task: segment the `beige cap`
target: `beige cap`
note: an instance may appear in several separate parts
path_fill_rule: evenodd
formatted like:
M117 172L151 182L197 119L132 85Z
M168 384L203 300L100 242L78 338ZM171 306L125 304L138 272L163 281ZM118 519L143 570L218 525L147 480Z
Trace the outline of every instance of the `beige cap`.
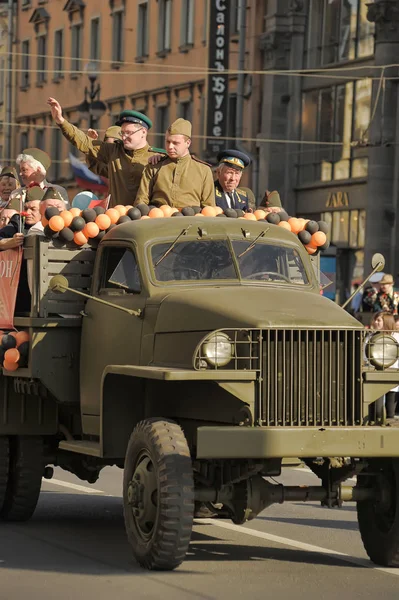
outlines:
M46 172L48 171L51 165L51 159L49 155L44 151L38 148L28 148L23 150L23 154L31 156L40 163L42 164Z
M192 125L189 121L182 118L179 118L170 125L167 131L170 135L183 135L191 139L192 133Z
M104 140L105 139L106 140L108 138L116 138L121 139L121 128L118 126L112 126L106 129Z
M391 284L395 283L394 282L393 277L391 274L384 274L380 281L379 282L380 285Z
M58 190L53 187L49 187L45 189L45 193L41 199L43 201L53 199L60 200L64 202L64 200L60 194Z

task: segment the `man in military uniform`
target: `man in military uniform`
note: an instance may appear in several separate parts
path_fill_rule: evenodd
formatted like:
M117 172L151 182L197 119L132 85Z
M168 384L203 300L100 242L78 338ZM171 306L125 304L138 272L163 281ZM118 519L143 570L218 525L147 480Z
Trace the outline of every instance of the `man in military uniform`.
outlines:
M108 178L108 164L102 162L98 159L89 154L85 158L88 168L95 174L102 177ZM103 141L106 143L121 143L121 128L115 125L108 128L105 133ZM93 140L93 147L97 146L101 146L101 140L98 140L99 136L97 131L93 129L88 129L87 134L88 137Z
M179 118L167 129L165 145L168 157L155 165L149 163L144 170L139 189L135 201L135 205L142 203L158 205L166 204L178 208L183 208L189 206L215 206L214 192L212 172L210 166L192 155L189 150L191 143L192 127L189 121Z
M21 189L16 189L11 195L12 204L15 197L19 200L25 201L26 194L28 187L37 186L44 190L51 186L56 188L67 204L69 201L68 194L65 188L59 185L50 183L46 178L51 165L51 158L47 153L39 148L32 147L24 149L22 153L18 155L16 162L20 170L20 176L24 185ZM15 208L15 204L12 206Z
M152 125L151 120L142 113L132 110L125 110L121 112L116 125L121 127L121 134L122 144L102 142L98 145L93 145L93 141L89 136L67 121L62 114L62 108L56 99L50 97L47 102L51 109L51 113L54 120L58 125L65 138L86 155L107 165L111 197L110 206L132 204L136 196L144 168L148 163L149 157L159 150L152 150L147 141L147 134Z
M250 193L253 194L249 189L239 187L244 169L250 165L251 161L249 157L244 153L233 149L228 149L220 152L217 156L218 163L217 174L217 178L214 184L215 188L215 197L217 206L225 210L228 208L236 209L240 209L246 212L250 209Z

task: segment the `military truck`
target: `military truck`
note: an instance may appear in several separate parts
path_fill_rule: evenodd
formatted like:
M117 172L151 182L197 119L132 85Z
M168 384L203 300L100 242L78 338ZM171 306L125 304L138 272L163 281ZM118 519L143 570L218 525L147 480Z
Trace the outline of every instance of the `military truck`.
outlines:
M278 226L241 219L188 217L134 221L119 225L107 233L97 248L63 249L40 237L26 239L24 253L33 274L31 314L15 317L15 327L30 333L31 342L28 366L0 375L0 512L2 520L26 520L34 513L43 477L52 477L52 466L58 466L93 484L106 464L123 468L123 507L127 534L135 559L146 568L172 570L183 561L189 545L194 515L205 509L215 518L228 518L237 524L253 518L268 506L287 501L319 501L326 507L340 507L344 501L356 501L360 532L369 558L380 565L399 566L399 430L374 410L378 399L399 382L397 341L388 334L371 335L344 310L320 294L320 284L308 253L295 235ZM273 483L267 478L279 476L286 457L300 458L320 480L320 486L284 486ZM342 484L356 475L356 486Z

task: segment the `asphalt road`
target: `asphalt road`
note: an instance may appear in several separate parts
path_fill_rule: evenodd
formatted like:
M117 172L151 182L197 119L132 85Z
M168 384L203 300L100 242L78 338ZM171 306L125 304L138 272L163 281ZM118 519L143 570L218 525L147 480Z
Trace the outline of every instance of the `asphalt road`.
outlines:
M105 468L97 484L91 486L58 469L52 481L43 481L42 492L36 513L30 522L21 524L0 524L0 600L77 600L83 598L98 600L158 600L265 599L272 598L297 600L319 598L330 600L376 599L393 600L398 598L399 570L376 568L367 560L357 528L355 505L347 503L342 510L327 510L316 504L289 504L271 507L248 525L238 527L227 521L196 521L187 560L174 572L163 573L147 572L136 565L131 556L124 532L121 497L122 472L115 468ZM286 469L283 479L288 484L314 484L318 481L310 472L296 469Z

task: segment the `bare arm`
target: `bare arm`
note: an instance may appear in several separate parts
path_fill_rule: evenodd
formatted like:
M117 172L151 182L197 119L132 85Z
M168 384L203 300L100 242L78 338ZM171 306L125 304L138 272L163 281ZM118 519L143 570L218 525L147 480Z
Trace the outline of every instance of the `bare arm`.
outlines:
M0 250L2 251L19 247L23 245L24 239L24 234L20 233L16 233L12 238L4 238L0 240Z

